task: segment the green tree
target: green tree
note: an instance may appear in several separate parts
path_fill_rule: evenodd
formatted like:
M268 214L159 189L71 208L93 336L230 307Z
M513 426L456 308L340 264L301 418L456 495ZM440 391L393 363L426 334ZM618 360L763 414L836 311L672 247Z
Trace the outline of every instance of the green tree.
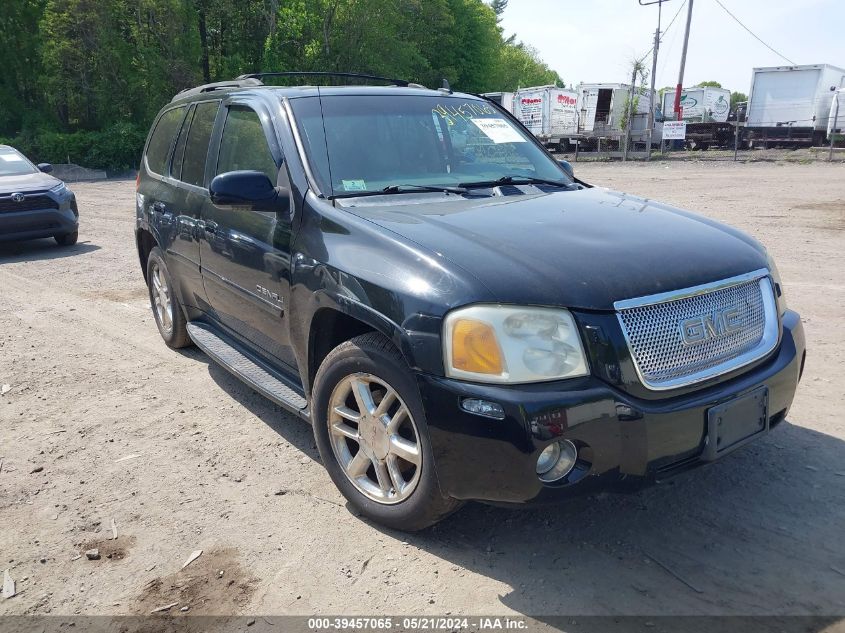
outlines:
M737 105L742 102L747 102L748 100L747 95L741 92L732 92L730 99L730 106L731 110L735 109Z
M492 8L497 17L497 22L501 21L501 17L506 9L508 5L508 0L492 0L491 4L491 8Z
M505 38L499 21L508 1L502 0L237 0L0 0L0 66L0 134L16 136L15 142L52 159L70 156L86 161L89 167L135 165L142 141L157 111L183 88L261 70L352 71L399 77L436 87L444 77L457 89L472 92L509 90L532 85L563 84L558 74L544 63L534 49L517 41L515 34Z
M698 84L696 85L699 87L705 87L722 88L722 84L716 81L705 81Z
M3 0L3 8L0 14L0 66L4 70L0 74L0 132L17 130L37 122L42 112L38 87L39 78L42 74L39 50L41 39L38 25L44 10L45 0Z
M557 72L549 68L540 58L536 50L529 46L521 43L503 45L499 52L498 68L493 86L496 90L507 91L514 91L519 88L524 87L543 85L564 85L563 81Z

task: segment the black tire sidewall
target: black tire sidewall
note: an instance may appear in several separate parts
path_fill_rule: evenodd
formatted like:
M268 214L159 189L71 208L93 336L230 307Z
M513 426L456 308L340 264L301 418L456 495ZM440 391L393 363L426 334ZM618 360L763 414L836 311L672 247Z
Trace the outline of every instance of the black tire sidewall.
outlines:
M443 509L452 502L443 496L437 480L427 425L420 396L412 374L405 364L381 350L361 347L347 343L327 357L317 374L312 401L312 414L316 442L325 467L333 481L350 503L364 515L388 527L410 531L424 529L449 512ZM336 386L344 377L358 372L369 373L385 381L396 390L411 412L416 426L422 451L421 475L416 488L408 499L392 505L381 504L370 499L358 490L346 476L336 458L329 438L328 421L328 407L332 392Z
M76 244L78 240L78 231L73 231L75 232L55 236L55 239L59 246L72 246Z

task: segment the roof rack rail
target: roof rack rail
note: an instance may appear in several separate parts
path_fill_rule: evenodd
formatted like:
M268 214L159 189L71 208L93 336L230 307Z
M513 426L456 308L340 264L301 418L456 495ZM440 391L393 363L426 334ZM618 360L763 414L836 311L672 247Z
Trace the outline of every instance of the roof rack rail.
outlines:
M251 79L262 80L266 77L303 77L307 76L326 77L340 77L344 78L373 80L387 82L393 85L401 87L423 87L405 80L358 73L340 72L326 72L290 71L288 72L264 72L244 74L236 78L238 80L246 80Z
M263 85L259 79L248 77L240 77L235 80L230 80L210 83L183 90L173 97L172 102L188 96L230 88L254 87Z

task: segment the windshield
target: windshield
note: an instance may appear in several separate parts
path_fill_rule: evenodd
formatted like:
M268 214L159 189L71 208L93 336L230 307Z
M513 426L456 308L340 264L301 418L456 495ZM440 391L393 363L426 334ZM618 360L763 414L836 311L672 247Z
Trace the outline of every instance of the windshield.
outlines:
M464 97L438 96L348 96L301 97L290 101L314 177L323 193L332 196L347 196L359 192L380 192L388 187L454 186L501 180L538 179L569 184L571 180L528 134L489 103Z
M0 147L0 177L9 176L24 175L34 173L38 171L25 157L15 150L9 147Z

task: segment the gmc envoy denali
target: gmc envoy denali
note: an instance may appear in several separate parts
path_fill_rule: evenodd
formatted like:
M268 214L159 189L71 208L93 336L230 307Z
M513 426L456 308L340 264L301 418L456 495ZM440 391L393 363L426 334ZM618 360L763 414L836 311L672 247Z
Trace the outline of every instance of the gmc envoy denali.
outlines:
M802 372L806 346L799 315L787 308L777 269L761 244L736 229L654 201L589 185L573 177L570 164L556 162L525 128L498 106L480 97L393 80L373 86L374 77L343 75L363 85L264 85L268 77L298 78L302 73L264 73L183 91L159 113L146 143L137 184L137 246L158 330L172 349L195 344L252 388L311 423L324 466L343 495L366 517L390 527L415 531L436 522L469 500L518 505L653 481L714 460L763 435L785 419Z

